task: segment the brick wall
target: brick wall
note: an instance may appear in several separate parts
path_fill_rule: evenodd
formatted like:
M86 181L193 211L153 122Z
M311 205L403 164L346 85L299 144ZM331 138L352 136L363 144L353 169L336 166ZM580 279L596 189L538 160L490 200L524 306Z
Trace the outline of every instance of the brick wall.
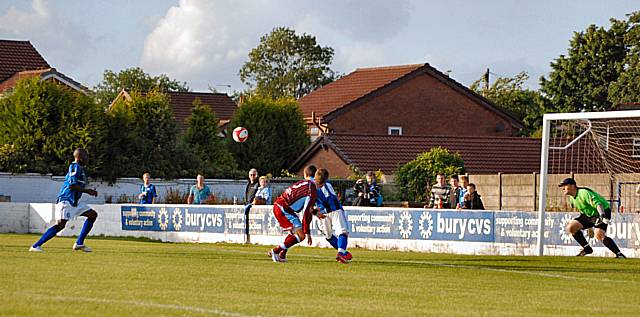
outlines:
M13 76L5 81L0 83L0 92L4 92L4 91L14 87L15 86L18 79L18 77L17 76Z
M396 85L382 94L367 99L362 104L351 106L350 110L341 114L330 123L330 128L339 133L354 133L387 134L387 126L402 126L404 135L466 135L489 136L512 136L514 131L509 122L465 95L455 90L448 85L426 74L422 74ZM497 124L503 126L504 130L500 132L496 131Z
M296 175L303 176L304 168L305 167L312 164L319 168L326 168L330 173L330 177L339 177L346 178L352 174L346 163L340 159L340 158L333 150L329 149L330 150L320 150L316 152L314 156L307 161L306 165L302 167L299 171L296 171Z

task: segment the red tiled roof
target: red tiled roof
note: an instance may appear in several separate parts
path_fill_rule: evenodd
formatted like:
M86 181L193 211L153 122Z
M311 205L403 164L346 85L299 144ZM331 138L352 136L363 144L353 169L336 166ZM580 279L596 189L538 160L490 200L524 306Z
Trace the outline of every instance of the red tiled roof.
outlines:
M186 129L186 120L191 114L193 106L193 101L198 97L202 103L211 107L219 120L231 120L237 108L235 103L227 94L221 93L195 92L167 92L171 106L177 121L182 129Z
M394 81L426 65L424 64L416 64L412 65L408 65L384 67L364 68L360 68L349 74L333 82L322 87L299 99L299 104L303 113L304 117L311 117L311 112L315 112L316 116L320 117L335 110L345 106Z
M501 109L463 85L432 67L427 63L419 64L366 68L360 68L353 72L304 96L297 101L308 123L313 111L316 117L331 120L331 116L338 116L340 111L373 93L416 72L421 71L440 80L458 92L465 95L474 100L480 105L494 112L508 120L517 128L522 128L522 122L511 114Z
M394 174L397 167L415 159L418 155L438 146L448 149L450 152L459 153L462 158L467 173L476 174L494 174L498 173L517 174L540 172L541 139L513 137L428 136L343 134L331 133L321 136L304 151L289 169L297 172L319 150L328 147L335 151L347 164L357 166L361 171L380 170L386 174ZM548 159L548 172L553 174L584 173L609 173L602 157L602 149L598 149L597 142L589 138L581 138L567 149L559 150L550 149ZM605 152L609 160L615 160L621 157L632 157L633 150L628 138L615 145L622 153ZM622 166L609 166L611 173L640 173L640 160L630 160ZM574 139L554 139L549 142L551 147L564 147ZM608 143L613 144L613 140Z
M475 174L514 173L531 173L540 170L540 157L541 139L510 137L490 137L424 136L357 135L349 135L329 134L328 139L340 150L341 154L361 170L381 170L386 174L392 174L398 166L406 163L414 159L420 154L428 151L433 147L440 146L446 148L451 152L456 152L461 155L467 172Z
M45 69L51 67L32 45L29 41L0 40L0 83L11 77L15 73L27 70Z
M303 166L306 162L323 144L331 148L348 164L358 167L361 171L374 170L380 170L386 174L393 174L398 167L414 159L420 154L428 151L433 147L439 146L460 154L464 162L466 171L473 174L520 173L540 172L541 139L513 137L480 137L458 136L405 136L383 135L341 134L329 134L323 136L312 144L296 161L290 169L296 171ZM572 165L580 167L580 170L574 168L573 172L590 173L604 172L604 166L594 163L585 164L574 160L585 160L581 153L593 151L593 145L586 141L578 141L572 147L570 151L564 151L562 155L552 151L549 158L550 173L566 173L571 171ZM559 142L565 144L569 142Z
M611 109L612 111L633 110L640 110L640 102L629 102L625 103L621 103L616 105Z

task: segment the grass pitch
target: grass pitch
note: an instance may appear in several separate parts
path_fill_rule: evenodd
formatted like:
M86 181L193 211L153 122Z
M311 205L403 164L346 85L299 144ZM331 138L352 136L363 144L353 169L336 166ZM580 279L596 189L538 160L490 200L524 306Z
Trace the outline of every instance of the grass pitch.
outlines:
M84 253L71 251L74 239L57 237L46 244L44 254L28 253L28 247L39 238L35 235L1 234L0 239L0 316L239 316L425 316L637 316L640 311L640 259L619 260L608 258L473 256L403 252L370 251L353 249L354 261L349 266L335 262L333 250L296 247L289 254L289 264L274 263L265 255L268 247L225 244L179 244L134 240L89 238L87 242L96 252Z

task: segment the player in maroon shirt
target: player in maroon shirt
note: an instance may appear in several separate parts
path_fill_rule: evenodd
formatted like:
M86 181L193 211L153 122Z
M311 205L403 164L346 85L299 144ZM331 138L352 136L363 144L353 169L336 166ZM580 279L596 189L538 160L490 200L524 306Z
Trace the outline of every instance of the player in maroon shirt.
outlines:
M310 233L310 223L312 219L312 212L317 196L316 185L310 178L313 174L311 168L307 167L304 171L305 176L305 180L299 181L287 188L283 194L278 197L274 203L273 208L274 215L284 231L290 231L282 244L268 251L268 255L271 256L274 262L286 262L286 258L287 250L307 238L308 244L311 245L312 241ZM302 213L302 222L299 216L298 213Z

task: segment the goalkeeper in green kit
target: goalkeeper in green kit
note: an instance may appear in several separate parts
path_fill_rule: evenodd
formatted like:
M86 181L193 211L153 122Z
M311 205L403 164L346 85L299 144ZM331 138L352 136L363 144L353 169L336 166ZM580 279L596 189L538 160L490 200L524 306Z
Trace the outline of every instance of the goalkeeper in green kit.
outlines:
M616 258L626 258L611 238L606 236L607 227L611 219L611 210L609 202L596 192L588 188L578 187L573 178L565 178L559 185L563 190L564 194L569 196L569 201L571 205L580 211L580 215L572 220L567 224L566 229L583 248L577 256L584 256L593 253L593 249L588 243L581 230L583 229L594 228L596 239L601 242L610 250L615 254Z

